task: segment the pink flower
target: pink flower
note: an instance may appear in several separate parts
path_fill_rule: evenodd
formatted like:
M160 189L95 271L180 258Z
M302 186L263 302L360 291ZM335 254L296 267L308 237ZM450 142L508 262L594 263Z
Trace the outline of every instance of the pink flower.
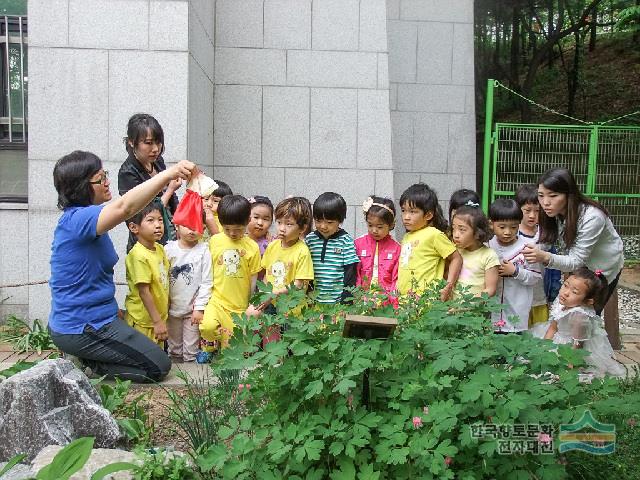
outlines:
M353 403L353 396L350 392L349 395L347 397L347 401L349 408L351 408Z
M494 326L501 328L505 326L506 325L506 321L502 319L494 323Z
M324 320L324 314L322 314L319 316L319 319L322 323Z
M634 427L635 426L637 422L636 422L635 418L630 418L627 420L627 424L632 427Z
M424 361L424 356L422 352L418 352L417 356L418 360L422 361L423 359Z
M538 435L538 442L544 444L550 444L551 442L551 436L548 434L540 432Z
M245 384L239 384L238 386L238 390L241 391L243 391L244 385Z
M246 390L250 390L251 386L251 384L245 384L245 386Z
M422 421L421 417L417 416L414 416L412 420L414 428L417 429L421 427L422 425Z
M426 415L430 414L429 413L429 408L428 406L424 406L423 409L423 413Z
M446 456L445 459L445 463L448 467L449 466L453 463L453 458L448 456Z

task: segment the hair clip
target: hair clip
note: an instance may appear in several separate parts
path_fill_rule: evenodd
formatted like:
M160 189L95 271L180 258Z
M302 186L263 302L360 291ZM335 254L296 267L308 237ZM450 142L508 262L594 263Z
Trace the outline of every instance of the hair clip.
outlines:
M472 201L473 200L468 200L465 205L465 206L469 206L475 208L479 208L480 206L479 204Z
M388 206L381 203L374 202L373 198L372 197L368 197L363 203L362 208L363 211L365 215L366 215L372 206L377 206L382 208L385 209L391 213L394 218L395 218L395 214L392 209Z
M596 269L594 272L594 274L598 277L604 276L603 275L603 271L600 269Z
M250 204L252 204L256 203L256 199L254 197L250 197L246 199L248 200Z

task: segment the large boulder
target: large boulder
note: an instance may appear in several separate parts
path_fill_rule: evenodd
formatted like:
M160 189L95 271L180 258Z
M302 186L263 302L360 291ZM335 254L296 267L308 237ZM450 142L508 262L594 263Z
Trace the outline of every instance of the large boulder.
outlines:
M78 438L91 436L95 438L95 447L110 448L116 445L120 435L119 428L116 421L107 410L102 407L99 396L87 377L68 360L54 359L41 362L29 369L11 377L0 384L0 461L6 460L19 453L24 453L30 461L47 445L65 445Z

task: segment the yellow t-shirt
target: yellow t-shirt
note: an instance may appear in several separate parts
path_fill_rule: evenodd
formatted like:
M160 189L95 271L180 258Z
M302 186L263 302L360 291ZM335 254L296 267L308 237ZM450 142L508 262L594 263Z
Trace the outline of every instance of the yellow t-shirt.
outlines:
M463 259L463 266L458 280L458 284L469 288L469 292L475 294L480 294L484 288L485 280L485 272L491 268L501 265L495 250L483 245L474 251L458 250Z
M401 294L406 294L409 290L413 289L419 292L427 288L429 284L435 280L442 279L444 274L445 259L456 251L456 247L443 232L433 227L426 227L417 231L406 233L401 242L402 247L399 264L397 288ZM414 282L417 282L417 287L413 287Z
M247 309L250 297L251 277L260 271L260 254L258 246L253 240L246 236L236 242L222 232L213 236L209 241L209 248L212 258L213 280L213 289L210 301L217 303L229 312L242 313Z
M169 307L169 277L168 273L170 265L162 245L155 243L155 251L151 251L137 241L126 257L126 277L129 289L125 302L127 322L133 326L153 327L153 323L139 295L138 284L149 284L154 303L162 320L166 321Z
M290 247L284 248L280 239L270 243L264 253L261 264L262 268L266 269L265 281L271 284L276 288L282 288L291 284L296 280L314 280L314 275L313 264L310 252L305 242L300 240Z

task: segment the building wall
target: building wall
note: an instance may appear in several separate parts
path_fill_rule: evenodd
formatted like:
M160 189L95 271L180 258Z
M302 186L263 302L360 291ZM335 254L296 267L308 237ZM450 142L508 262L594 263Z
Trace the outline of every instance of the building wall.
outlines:
M288 195L304 195L312 201L323 191L334 191L343 195L349 206L344 228L353 234L362 232L364 227L358 206L371 194L393 195L387 60L386 9L384 0L216 0L216 54L214 124L215 176L229 183L235 191L246 195L265 194L276 202Z
M420 180L435 188L444 207L448 207L448 200L452 192L462 187L476 189L476 181L473 40L473 0L387 0L389 55L390 102L393 145L394 187L397 198L408 185Z
M135 112L149 112L157 118L165 131L165 158L168 163L191 157L211 169L213 162L213 57L214 19L213 2L206 0L191 1L143 0L112 1L106 0L29 0L29 143L28 278L30 282L48 279L50 247L59 212L56 208L56 196L52 181L52 172L56 159L75 149L91 150L104 160L104 168L111 173L112 193L117 193L117 172L126 155L123 142L128 118ZM29 314L31 318L47 318L50 305L49 285L35 285L28 288ZM116 282L124 282L124 260L127 232L123 225L109 232L121 258L116 267ZM118 286L117 298L123 301L126 287Z
M407 185L422 180L433 186L445 201L456 187L475 187L472 0L175 0L29 0L29 130L29 211L0 206L0 224L12 226L0 230L0 284L43 281L49 278L50 244L59 214L51 175L56 159L75 149L91 150L100 156L111 174L115 194L117 170L126 156L122 141L130 114L145 110L158 118L165 130L167 162L189 158L244 195L268 194L275 202L288 195L304 195L313 201L323 191L339 191L350 205L344 227L355 236L365 231L359 205L371 193L398 197ZM47 319L51 299L47 284L0 291L0 300L12 296L0 308L0 314L29 309L29 317ZM116 282L124 282L124 255L127 233L123 225L110 233L122 258L116 267ZM118 286L117 298L122 303L126 287Z

